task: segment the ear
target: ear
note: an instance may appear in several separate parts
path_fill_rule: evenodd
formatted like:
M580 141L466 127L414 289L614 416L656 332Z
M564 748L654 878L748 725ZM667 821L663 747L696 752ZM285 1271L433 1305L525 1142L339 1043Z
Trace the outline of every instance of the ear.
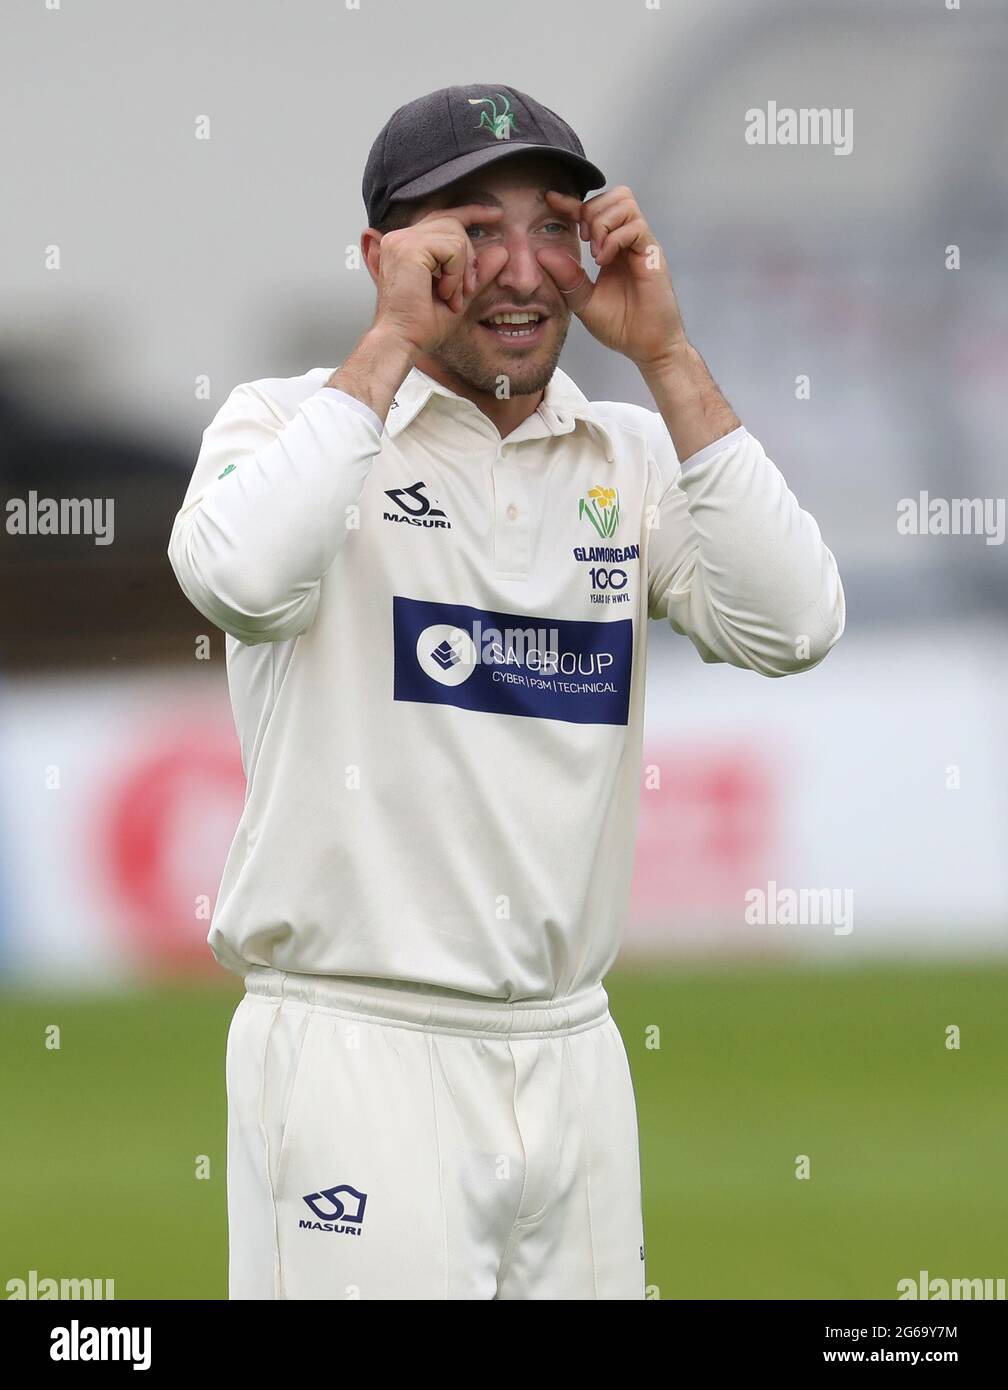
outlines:
M361 253L373 282L377 287L380 255L379 249L381 240L383 234L375 228L368 227L362 234L360 240Z

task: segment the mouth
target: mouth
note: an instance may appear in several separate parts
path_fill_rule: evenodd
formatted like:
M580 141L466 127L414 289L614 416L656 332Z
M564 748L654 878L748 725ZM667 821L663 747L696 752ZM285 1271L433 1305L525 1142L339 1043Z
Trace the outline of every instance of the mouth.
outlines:
M480 321L480 327L494 337L498 342L517 347L526 347L533 346L542 341L549 316L536 311L525 311L514 313L494 314Z

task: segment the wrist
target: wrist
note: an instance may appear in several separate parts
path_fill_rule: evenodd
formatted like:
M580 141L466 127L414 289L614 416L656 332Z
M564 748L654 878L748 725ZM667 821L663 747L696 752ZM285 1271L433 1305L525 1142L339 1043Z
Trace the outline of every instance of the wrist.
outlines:
M409 373L417 355L416 349L381 325L374 325L364 335L346 361L335 371L326 384L354 396L370 408L382 421L386 419L396 392Z
M699 355L684 336L673 341L656 357L636 361L635 364L646 382L661 382L666 385L689 385L696 362L700 360Z
M376 320L367 331L361 341L361 345L367 348L372 357L392 374L401 373L400 381L407 375L421 354L420 349L413 343L407 339L392 325Z
M687 341L677 345L660 358L640 367L648 388L669 431L679 460L690 459L702 449L739 426L740 422L711 376L701 356Z

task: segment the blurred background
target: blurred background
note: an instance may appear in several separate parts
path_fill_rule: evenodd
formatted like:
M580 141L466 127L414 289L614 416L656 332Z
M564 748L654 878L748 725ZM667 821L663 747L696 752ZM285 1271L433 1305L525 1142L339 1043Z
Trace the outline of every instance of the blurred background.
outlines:
M236 383L337 365L371 321L372 283L346 260L364 225L359 182L370 143L394 107L453 82L512 83L562 113L613 183L630 184L667 251L688 330L745 423L760 438L838 558L848 600L848 633L821 668L786 682L701 664L691 644L652 624L645 762L637 865L623 957L608 983L639 1096L649 1284L655 1298L894 1298L899 1278L1008 1275L1008 1054L1003 990L1008 982L1008 569L1004 539L984 535L900 534L902 499L1003 499L1008 310L1004 256L1008 226L1008 8L998 0L650 0L515 0L505 9L456 3L196 0L11 0L4 8L0 69L7 196L0 226L0 585L0 1283L29 1276L114 1278L117 1297L226 1297L224 1041L241 985L212 962L204 936L245 787L226 689L223 641L181 597L164 552L206 426ZM854 148L748 144L746 112L769 106L850 110ZM114 537L12 534L7 503L37 497L114 499ZM575 322L561 365L591 398L651 403L632 365L600 349ZM746 921L747 891L822 890L844 897L851 927Z

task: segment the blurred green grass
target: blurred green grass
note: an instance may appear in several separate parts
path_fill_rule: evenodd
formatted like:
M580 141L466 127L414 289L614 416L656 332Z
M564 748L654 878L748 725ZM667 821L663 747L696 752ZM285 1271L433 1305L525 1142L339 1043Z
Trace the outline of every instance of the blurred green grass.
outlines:
M973 967L620 969L606 983L633 1069L640 1120L648 1280L662 1298L895 1298L897 1280L925 1268L945 1278L1008 1275L1008 1027L1004 1006L1008 966ZM240 986L220 985L175 985L109 996L0 995L0 1297L10 1277L114 1277L117 1298L226 1298L224 1046ZM45 1050L45 1028L54 1023L62 1030L60 1051ZM799 1153L811 1159L810 1181L793 1176ZM945 1049L945 1028L961 1029L961 1050ZM194 1178L198 1155L209 1157L210 1180Z

